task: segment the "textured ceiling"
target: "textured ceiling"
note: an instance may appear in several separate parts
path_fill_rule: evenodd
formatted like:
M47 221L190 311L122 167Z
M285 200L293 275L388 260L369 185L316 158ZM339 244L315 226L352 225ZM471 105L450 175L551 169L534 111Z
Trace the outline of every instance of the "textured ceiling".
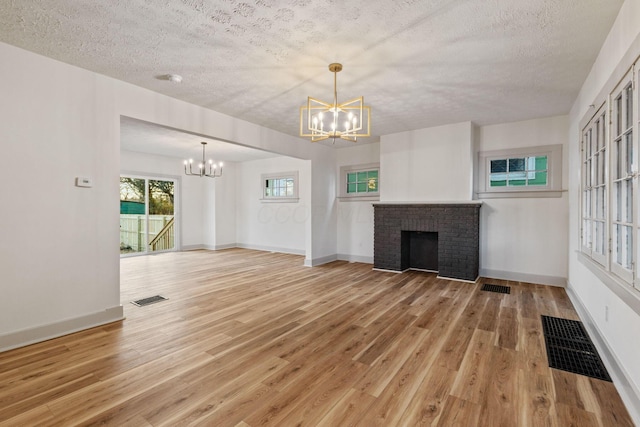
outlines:
M374 136L469 120L481 125L567 114L621 6L623 0L180 0L5 0L0 3L0 40L38 53L289 134L297 135L299 109L309 95L330 102L333 80L327 67L330 62L342 62L345 68L338 76L338 98L344 100L363 95L366 103L372 107L372 131ZM172 72L184 77L180 85L161 78Z

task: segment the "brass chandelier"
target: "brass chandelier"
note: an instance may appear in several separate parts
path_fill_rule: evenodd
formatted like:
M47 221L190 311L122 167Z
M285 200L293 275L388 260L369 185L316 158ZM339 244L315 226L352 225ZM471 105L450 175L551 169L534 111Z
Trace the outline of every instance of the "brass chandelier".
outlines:
M185 175L192 176L215 178L222 176L223 163L219 162L218 164L214 163L211 159L207 162L205 160L205 148L208 142L201 142L202 146L202 161L198 165L198 170L194 171L193 172L192 167L194 159L184 160L184 171Z
M307 105L300 107L300 137L311 137L311 142L316 142L332 138L334 143L337 138L356 142L358 137L370 137L370 107L364 105L363 96L343 103L338 103L337 96L337 73L342 70L342 64L334 63L329 65L329 70L334 73L334 96L333 103L327 103L308 96Z

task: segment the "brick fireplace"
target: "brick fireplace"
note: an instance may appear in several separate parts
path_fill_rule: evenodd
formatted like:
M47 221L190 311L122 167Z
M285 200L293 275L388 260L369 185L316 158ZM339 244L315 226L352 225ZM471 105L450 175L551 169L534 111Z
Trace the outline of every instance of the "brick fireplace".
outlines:
M479 262L479 211L482 203L465 203L374 203L374 268L400 272L410 269L422 269L438 272L439 277L470 281L474 281L478 278ZM427 268L422 266L436 266Z

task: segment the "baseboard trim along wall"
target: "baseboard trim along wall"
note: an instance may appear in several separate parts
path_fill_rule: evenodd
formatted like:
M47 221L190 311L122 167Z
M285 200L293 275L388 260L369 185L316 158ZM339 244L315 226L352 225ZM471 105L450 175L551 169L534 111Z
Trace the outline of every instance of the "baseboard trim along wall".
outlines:
M236 248L238 247L237 244L233 243L232 244L228 244L216 245L214 249L215 250L220 250Z
M305 255L305 250L294 249L288 248L274 247L268 246L256 245L237 243L233 247L270 252L283 253L298 255Z
M480 268L479 275L486 278L506 280L516 281L530 283L547 285L561 287L566 287L567 283L567 279L564 277L549 276L505 271Z
M640 392L631 381L628 380L629 376L609 346L582 302L569 282L566 291L573 305L594 343L612 379L615 386L627 408L635 424L640 425Z
M373 264L373 256L363 256L344 254L338 254L337 257L338 260L352 262L364 263L369 264Z
M123 320L124 316L123 306L119 305L102 311L37 327L27 329L2 335L0 335L0 352L6 351L55 338L88 329Z
M329 263L338 260L338 258L337 254L333 254L328 256L311 259L305 259L304 262L304 266L309 267L313 267Z

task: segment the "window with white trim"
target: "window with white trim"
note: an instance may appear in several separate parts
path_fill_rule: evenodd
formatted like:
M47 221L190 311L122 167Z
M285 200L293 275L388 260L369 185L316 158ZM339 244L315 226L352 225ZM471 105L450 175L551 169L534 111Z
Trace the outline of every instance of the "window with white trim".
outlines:
M561 197L561 185L562 145L549 145L546 146L479 152L478 175L478 198L515 197Z
M614 282L640 290L639 274L637 266L640 262L639 227L640 198L638 192L638 164L640 117L638 105L638 79L637 66L640 62L636 62L610 93L593 116L586 118L581 134L581 210L580 235L582 252L599 264L595 264Z
M270 201L293 202L298 201L298 174L297 170L292 172L288 172L267 174L261 174L262 190L262 201Z
M380 175L379 162L370 164L343 166L340 168L339 193L340 198L366 198L366 200L379 200L379 195Z
M608 230L606 224L607 200L607 188L605 174L605 166L607 161L606 140L607 131L606 110L604 104L587 125L582 134L581 148L582 174L583 181L582 190L582 221L581 240L583 252L590 254L592 258L602 265L606 265L606 255Z
M611 155L612 159L611 176L611 193L612 215L611 228L612 248L611 267L612 271L625 280L629 281L633 279L634 259L634 226L633 191L637 168L634 154L633 127L633 91L631 77L627 76L612 94L611 109Z

